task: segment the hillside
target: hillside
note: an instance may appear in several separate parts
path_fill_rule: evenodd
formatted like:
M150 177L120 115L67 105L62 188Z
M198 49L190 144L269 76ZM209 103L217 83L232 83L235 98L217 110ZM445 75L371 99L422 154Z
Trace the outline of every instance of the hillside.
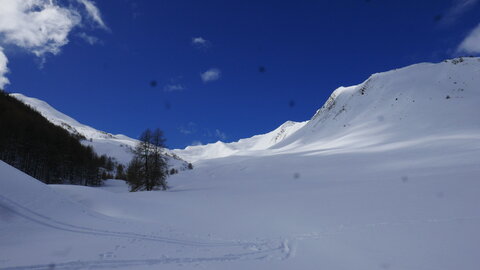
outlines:
M436 64L424 63L373 75L360 85L339 88L333 92L326 104L320 109L316 113L306 125L292 136L276 145L275 149L303 146L307 149L318 148L322 149L335 147L350 148L367 148L371 151L380 147L387 147L391 148L402 147L455 137L475 137L480 129L480 123L476 118L476 114L480 100L479 90L480 58L460 58Z
M106 156L99 156L95 154L91 147L81 145L79 134L72 134L59 127L52 124L36 111L4 92L0 92L0 159L34 177L46 183L63 183L89 185L100 185L102 174L113 173L113 162Z
M479 88L480 58L459 58L436 64L424 63L373 75L364 82L358 85L336 89L327 101L310 120L300 123L287 122L272 132L231 143L218 142L214 144L195 146L173 150L179 155L190 161L194 161L234 155L259 155L293 151L310 151L314 150L326 152L360 149L368 151L378 151L417 145L452 138L474 138L478 135L480 123L476 118L480 101Z
M295 132L306 124L306 122L299 122L287 121L276 129L268 133L254 136L250 138L242 139L236 142L230 143L226 143L219 141L215 143L205 145L189 146L184 149L175 149L173 152L185 159L191 162L208 159L225 157L236 154L241 154L249 151L264 150L269 148L283 140Z
M36 110L49 121L54 124L63 128L72 134L83 138L82 143L85 145L92 146L96 153L100 155L107 155L115 158L120 163L127 166L133 156L132 150L134 149L137 144L138 140L129 137L121 134L115 135L95 129L91 127L80 123L74 119L60 112L51 106L47 102L34 98L25 96L15 92L12 96ZM173 153L165 148L163 154L171 168L175 168L179 170L183 170L187 168L188 164Z

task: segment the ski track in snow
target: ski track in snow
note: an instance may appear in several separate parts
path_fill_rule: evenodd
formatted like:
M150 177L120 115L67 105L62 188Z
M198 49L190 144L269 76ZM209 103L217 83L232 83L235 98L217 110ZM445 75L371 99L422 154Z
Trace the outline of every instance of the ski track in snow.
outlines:
M143 259L121 260L108 260L86 261L77 261L54 264L44 264L25 266L21 266L2 268L0 270L52 270L54 269L59 270L82 269L118 268L140 266L146 266L160 264L187 264L207 262L223 262L239 260L260 260L268 257L269 256L264 254L273 251L279 250L281 248L259 252L255 252L235 254L227 254L222 256L214 257L183 258L177 258L167 257L156 259Z
M97 229L81 226L74 225L58 221L34 211L0 195L1 207L6 211L10 212L36 224L53 229L69 232L96 236L100 236L124 238L135 240L143 240L183 246L207 248L219 248L234 247L255 251L239 253L230 253L220 256L187 258L180 258L164 257L157 259L106 260L90 261L81 261L67 262L56 264L43 264L24 266L19 266L0 268L0 270L15 269L36 269L40 270L47 269L90 269L131 267L136 266L162 264L172 264L210 262L214 261L221 262L239 260L258 260L266 258L271 258L272 254L279 253L276 257L282 260L289 258L289 249L285 246L286 240L281 244L277 244L273 241L245 242L240 241L218 242L205 242L171 238L128 232L120 232Z
M171 244L175 244L199 247L231 247L236 246L257 245L257 243L241 242L202 242L187 240L182 240L170 238L148 235L129 232L118 232L105 230L101 230L87 227L74 225L58 221L33 211L1 195L0 196L0 200L1 200L12 207L8 207L1 205L6 211L12 211L16 214L24 218L37 224L56 229L70 232L88 234L98 236L110 236L128 238L142 240L153 241ZM14 208L18 209L20 210L14 210Z
M340 234L343 232L354 230L373 229L380 227L417 225L424 223L443 223L476 220L480 219L480 217L459 217L444 219L429 219L409 220L394 222L383 222L363 224L341 225L331 230L327 230L296 235L289 238L273 240L268 241L264 240L257 242L242 242L238 241L222 242L206 242L169 238L129 232L120 232L97 229L65 223L40 214L21 205L5 197L0 195L1 207L8 211L36 224L55 229L70 232L98 236L114 237L159 242L163 244L169 244L194 247L213 248L237 247L243 250L251 250L251 252L228 253L220 256L204 257L170 257L162 256L161 258L147 259L111 260L113 259L82 261L74 261L55 264L41 264L0 268L0 270L38 270L61 269L65 270L74 269L89 269L118 268L167 264L191 264L207 262L224 262L240 260L259 260L275 258L281 260L286 260L295 257L297 242L304 240L319 240L329 236Z
M0 200L8 205L4 205L0 204L1 207L34 223L55 229L76 233L88 234L98 236L110 236L140 240L144 240L185 246L204 247L241 247L245 249L256 250L251 252L235 253L229 253L221 256L203 257L170 257L164 256L156 259L102 260L78 261L66 262L55 264L41 264L0 268L0 270L46 270L55 269L59 270L117 268L147 266L166 264L191 264L209 262L224 262L240 260L261 260L271 258L273 253L277 253L281 256L273 256L278 259L285 260L295 257L297 242L304 240L319 240L325 237L348 231L362 229L373 229L378 227L415 225L423 223L442 223L475 220L480 219L480 217L459 217L444 219L432 219L408 220L397 222L382 222L365 224L347 225L341 225L331 231L314 232L297 235L290 238L286 238L274 247L268 247L268 242L264 241L262 243L242 242L202 242L161 237L125 232L118 232L94 229L80 226L73 225L54 220L31 210L16 203L11 200L0 195ZM261 246L268 248L262 250Z

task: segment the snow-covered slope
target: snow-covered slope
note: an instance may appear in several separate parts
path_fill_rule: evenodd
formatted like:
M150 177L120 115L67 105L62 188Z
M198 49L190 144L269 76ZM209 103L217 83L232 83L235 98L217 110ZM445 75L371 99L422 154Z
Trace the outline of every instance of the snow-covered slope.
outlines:
M367 149L372 151L418 144L447 138L477 136L480 126L477 115L480 99L479 91L480 85L480 58L459 58L436 64L424 63L373 75L361 84L349 87L341 87L335 90L327 101L309 121L297 123L289 121L272 132L231 143L218 142L213 144L194 146L190 146L185 149L175 149L175 153L189 161L195 162L201 160L238 155L266 155L287 151L319 150L324 151L340 151L345 148L352 149Z
M247 154L251 151L261 150L265 150L286 138L305 125L307 122L299 122L287 121L276 129L268 133L254 136L250 138L244 139L231 143L226 143L219 141L215 143L204 145L189 146L184 149L176 149L172 151L186 160L193 162L200 160L225 157L232 155L243 155Z
M25 96L15 92L12 96L33 108L52 123L65 129L72 134L85 138L81 141L85 145L91 145L96 152L101 155L105 154L108 156L113 157L119 162L125 165L129 163L133 156L132 151L135 147L138 141L136 140L121 134L115 135L102 131L97 130L89 126L80 123L74 119L58 111L54 108L44 101L34 98ZM168 149L164 149L164 155L167 159L170 166L179 169L185 169L188 164Z
M58 186L48 186L1 161L0 163L0 269L168 269L180 267L185 264L191 267L226 262L249 260L270 254L281 256L280 243L268 243L257 240L247 241L214 239L211 235L195 236L196 230L182 232L168 225L164 218L170 217L168 205L162 205L162 199L156 201L151 198L138 198L127 192L119 194L104 190L87 187L62 185Z
M277 149L285 148L290 149L302 147L309 149L330 149L343 147L351 149L356 148L367 148L371 151L387 148L394 148L457 136L463 137L476 136L480 129L480 121L478 121L478 110L480 102L480 58L462 58L442 62L437 64L424 63L373 75L361 84L350 87L341 87L334 91L330 98L305 126L300 129L293 135L273 147Z

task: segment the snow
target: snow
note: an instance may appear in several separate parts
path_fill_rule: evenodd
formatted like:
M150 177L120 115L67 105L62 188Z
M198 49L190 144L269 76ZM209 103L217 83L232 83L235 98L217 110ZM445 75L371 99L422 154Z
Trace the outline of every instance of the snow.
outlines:
M168 178L171 189L167 191L129 193L124 181L108 180L105 186L97 188L65 185L44 185L0 161L0 269L334 269L370 270L375 269L451 269L476 270L480 264L480 234L477 230L480 226L480 123L478 116L480 105L480 63L479 58L466 58L464 62L451 61L434 64L420 64L389 72L376 74L360 85L337 89L327 103L309 121L302 123L290 122L269 133L233 143L219 143L176 150L177 154L194 163L195 169L179 173Z
M480 66L479 58L464 58L463 62L452 60L436 64L424 63L373 75L362 84L336 89L326 103L316 113L311 120L299 123L287 122L272 132L233 143L219 143L196 146L173 150L176 154L191 162L212 158L225 157L233 155L257 155L284 152L312 150L327 151L340 151L356 149L362 149L366 151L422 143L439 140L445 137L477 136L480 125L477 116L480 95L478 94ZM283 129L286 133L277 140L273 140Z
M115 158L120 164L127 165L133 157L133 149L137 146L138 140L129 137L121 134L114 135L103 131L98 130L86 125L80 123L74 119L60 112L45 102L36 98L28 97L18 93L11 94L11 95L25 104L31 107L37 111L50 122L67 130L72 134L85 137L81 144L92 146L96 153L100 155L106 155ZM167 161L170 167L182 170L186 168L188 164L179 158L168 149L164 149L163 154Z
M219 141L213 144L189 146L184 149L177 149L173 150L174 153L188 161L193 162L201 160L225 157L236 154L241 155L246 155L248 152L258 150L263 150L267 149L286 138L305 125L308 121L302 122L287 121L276 129L268 133L254 136L250 138L242 139L236 142L230 143L226 143Z

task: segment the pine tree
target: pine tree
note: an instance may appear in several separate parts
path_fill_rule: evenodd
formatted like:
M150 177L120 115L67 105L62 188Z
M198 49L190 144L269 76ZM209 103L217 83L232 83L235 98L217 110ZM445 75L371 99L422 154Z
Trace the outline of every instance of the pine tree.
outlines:
M120 164L118 164L116 168L116 174L115 179L119 179L126 180L126 177L124 165Z

